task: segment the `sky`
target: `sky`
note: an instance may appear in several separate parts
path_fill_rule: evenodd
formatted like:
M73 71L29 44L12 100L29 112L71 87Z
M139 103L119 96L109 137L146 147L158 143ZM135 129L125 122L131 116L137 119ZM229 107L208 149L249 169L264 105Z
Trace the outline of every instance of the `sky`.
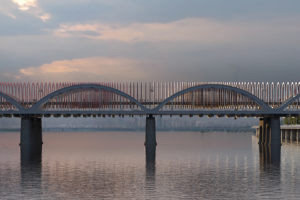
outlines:
M88 82L117 81L275 81L300 81L300 0L294 0L154 0L21 0L1 0L0 15L0 81L67 81Z

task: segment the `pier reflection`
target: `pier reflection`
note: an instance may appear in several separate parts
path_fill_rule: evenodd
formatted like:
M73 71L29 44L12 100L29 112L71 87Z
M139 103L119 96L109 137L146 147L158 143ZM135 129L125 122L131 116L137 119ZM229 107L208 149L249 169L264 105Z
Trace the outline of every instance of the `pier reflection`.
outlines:
M22 145L20 149L21 151L20 163L21 165L21 185L24 190L29 189L33 186L34 186L36 190L37 188L41 188L42 177L41 172L42 174L42 145L38 145L40 146L32 146L32 148L23 148Z
M149 197L154 199L155 198L154 193L155 190L156 192L156 170L155 161L153 162L146 162L146 166L145 181L145 196Z
M280 159L280 155L276 154L272 156L272 151L270 147L269 146L259 145L259 159L260 173L259 178L260 176L260 187L265 188L269 186L270 185L275 188L280 187L281 181L281 174Z
M155 172L156 170L155 161L153 162L146 162L146 180L155 180Z
M31 146L30 148L26 147L25 148L21 146L20 148L21 154L21 166L26 165L32 165L41 164L42 158L42 145L37 145L39 146Z
M279 168L280 166L280 160L281 154L280 149L272 149L270 146L266 145L259 145L259 157L260 167L263 168L267 168L271 166Z

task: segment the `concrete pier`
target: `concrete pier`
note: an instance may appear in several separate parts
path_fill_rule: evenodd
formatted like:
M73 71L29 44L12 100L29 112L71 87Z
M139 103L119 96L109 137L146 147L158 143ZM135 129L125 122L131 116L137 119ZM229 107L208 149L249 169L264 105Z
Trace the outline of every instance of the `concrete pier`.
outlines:
M259 121L259 126L257 132L257 136L259 140L258 139L258 144L263 144L264 134L264 121L262 117Z
M155 118L151 115L149 115L146 119L146 127L145 142L146 158L146 162L149 163L155 163L156 151L156 144L157 146L156 137L156 129Z
M42 143L43 145L42 138L42 122L41 118L34 117L30 116L25 116L21 118L21 129L20 142L21 158L21 162L25 163L29 162L33 161L38 163L41 158L42 150Z
M296 137L297 139L296 135L297 137L297 131L295 130L291 130L290 140L292 141L296 141Z
M256 131L257 132L259 141L258 142L260 146L261 152L262 150L264 156L262 157L268 159L271 163L276 164L280 163L281 145L281 137L280 122L280 118L275 116L273 117L274 116L270 117L267 117L261 118L259 122L259 126ZM267 151L264 150L267 149Z
M281 141L284 142L285 140L285 130L284 132L281 128Z
M272 144L271 143L271 137L272 139L271 134L270 119L271 118L266 118L264 119L265 127L265 143L263 144L268 145Z
M290 130L286 130L285 139L286 141L290 141Z
M269 147L270 145L271 158L271 162L274 164L278 164L280 163L281 151L281 142L280 121L280 117L273 117L269 119L270 125L270 136L271 134L270 140Z

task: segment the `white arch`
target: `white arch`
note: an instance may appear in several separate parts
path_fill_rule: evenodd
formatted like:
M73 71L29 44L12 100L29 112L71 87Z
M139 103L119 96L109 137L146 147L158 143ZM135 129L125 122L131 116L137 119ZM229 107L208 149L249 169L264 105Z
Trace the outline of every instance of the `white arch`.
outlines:
M41 107L51 99L62 94L69 92L78 90L93 89L102 89L110 92L115 93L126 98L135 103L144 111L145 111L149 110L144 106L141 103L131 96L121 91L114 88L102 85L96 84L78 84L80 85L75 85L63 88L55 91L49 94L41 99L32 106L29 111L37 111L41 109Z
M269 111L273 109L262 100L260 99L256 96L244 90L240 89L239 88L226 85L218 84L203 84L205 85L200 85L188 88L178 92L171 96L166 99L162 102L157 107L152 110L157 111L159 111L163 106L177 97L189 92L191 92L200 89L222 89L235 92L249 98L259 105L262 109L262 110Z
M25 109L20 103L13 98L6 94L2 92L0 92L0 97L4 98L6 101L13 105L20 111L24 111Z

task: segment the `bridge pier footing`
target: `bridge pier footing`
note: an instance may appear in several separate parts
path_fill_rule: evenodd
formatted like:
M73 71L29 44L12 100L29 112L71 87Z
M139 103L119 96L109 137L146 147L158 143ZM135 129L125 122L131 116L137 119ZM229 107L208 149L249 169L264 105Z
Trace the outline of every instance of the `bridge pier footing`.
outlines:
M25 116L21 118L21 129L20 142L21 158L21 162L25 163L33 161L37 162L40 158L41 160L42 148L42 143L43 145L42 138L42 119L40 118L29 116Z
M156 153L156 144L157 146L156 137L156 129L155 118L152 116L154 115L148 115L150 116L146 117L146 127L145 142L146 160L147 164L151 163L155 163Z
M260 145L260 148L268 148L269 150L269 155L267 158L269 162L275 164L279 164L280 162L281 148L281 142L280 121L280 117L275 116L273 117L265 117L260 119L259 126L259 140L258 144Z

